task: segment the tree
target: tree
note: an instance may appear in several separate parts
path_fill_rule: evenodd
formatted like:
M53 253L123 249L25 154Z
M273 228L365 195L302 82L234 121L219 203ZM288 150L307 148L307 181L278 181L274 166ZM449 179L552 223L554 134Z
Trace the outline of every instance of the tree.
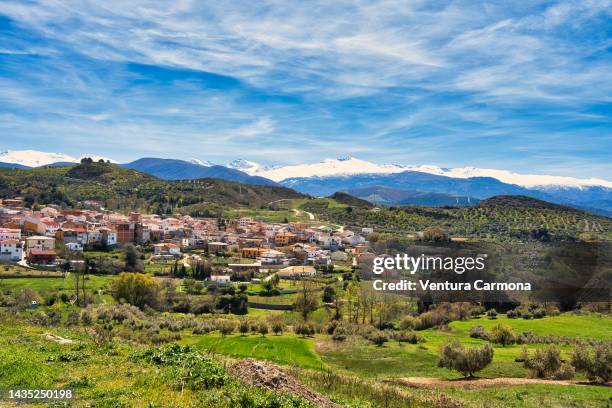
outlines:
M457 341L453 341L444 345L440 350L440 354L438 362L438 367L451 369L459 372L465 377L473 377L474 373L480 371L492 362L494 351L490 344L486 344L481 347L466 348Z
M309 315L318 308L318 301L316 295L314 283L311 281L304 279L302 282L302 289L298 293L293 303L294 309L300 313L304 321L308 320Z
M142 309L146 306L154 308L159 306L160 288L157 282L152 278L144 274L136 273L124 273L113 279L111 286L113 297L118 301L124 301Z
M500 344L505 347L507 345L514 344L516 341L516 336L514 332L510 326L501 324L497 324L491 328L491 331L489 337L490 341L496 344Z
M124 247L125 265L125 270L131 272L141 272L145 270L140 259L141 255L134 245L130 244L126 244Z
M589 380L594 381L598 380L605 383L612 380L612 345L608 344L600 344L591 348L584 346L577 346L574 352L571 363L577 371L581 371L584 372Z
M543 349L537 349L531 357L527 352L525 348L523 352L524 367L528 369L531 375L531 376L539 378L549 378L559 371L563 363L561 359L559 348L554 345L551 345Z
M330 286L326 286L323 291L322 300L325 303L331 303L335 300L336 294L334 288Z

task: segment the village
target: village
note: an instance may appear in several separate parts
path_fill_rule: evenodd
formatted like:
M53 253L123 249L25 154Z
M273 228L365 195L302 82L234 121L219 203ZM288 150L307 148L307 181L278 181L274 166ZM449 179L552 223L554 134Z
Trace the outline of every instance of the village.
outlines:
M119 249L128 244L136 245L143 250L143 258L152 270L171 273L179 264L186 267L210 259L221 260L206 279L220 285L225 285L233 281L245 281L256 284L275 275L282 279L291 279L316 276L318 270L329 270L334 264L349 267L372 257L366 237L374 231L369 227L356 232L341 227L335 229L329 226L294 222L268 223L248 217L233 219L197 218L186 215L163 216L133 212L126 215L105 210L95 201L84 203L87 209L60 209L50 206L31 209L26 207L21 198L3 199L0 205L0 261L16 263L27 268L50 270L60 269L66 258L77 259L91 251L97 254Z

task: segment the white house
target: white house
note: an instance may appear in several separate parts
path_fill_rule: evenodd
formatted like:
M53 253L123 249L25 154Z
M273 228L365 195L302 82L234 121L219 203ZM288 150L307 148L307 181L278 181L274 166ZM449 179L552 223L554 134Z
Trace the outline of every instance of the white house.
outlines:
M226 285L230 283L231 281L230 276L228 275L213 275L210 277L210 281L217 283L219 285Z
M75 242L70 242L66 244L66 246L67 248L72 251L83 251L83 246L81 243Z
M21 230L19 229L4 228L0 228L0 240L20 240L21 238Z
M26 245L28 250L36 249L41 250L54 250L55 246L55 239L50 237L44 236L32 236L30 237L26 237Z
M0 260L5 261L19 261L22 259L23 249L23 244L19 240L11 239L5 240L0 240Z

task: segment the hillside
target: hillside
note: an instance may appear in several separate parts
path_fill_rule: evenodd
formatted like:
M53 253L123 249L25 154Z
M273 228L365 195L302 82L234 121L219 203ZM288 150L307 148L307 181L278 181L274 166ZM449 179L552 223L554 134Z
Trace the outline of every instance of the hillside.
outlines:
M422 191L397 189L381 186L374 186L370 187L358 188L346 191L352 195L374 203L388 205L409 205L432 206L436 207L443 206L465 206L477 204L479 200L475 198L467 196L456 196L447 194Z
M246 207L251 208L258 208L269 202L280 199L305 197L286 187L249 185L213 178L207 178L192 180L167 181L133 170L106 163L92 163L68 167L49 167L29 169L0 168L0 196L5 197L23 196L28 204L42 204L53 203L62 206L77 206L85 200L97 200L106 208L113 210L140 210L156 213L170 213L178 211L195 215L218 215L226 208Z
M373 205L368 201L349 194L344 192L337 192L328 197L338 202L349 206L360 207L364 207L369 208Z
M530 208L546 209L570 212L580 212L580 211L571 207L555 204L545 201L526 196L519 195L515 196L503 195L499 195L484 200L479 203L479 207L487 207L498 206L507 207Z
M528 198L502 197L495 197L476 206L460 208L456 207L443 207L403 206L381 207L377 210L355 208L351 211L347 211L341 206L332 204L328 198L308 200L301 208L315 214L320 219L353 228L372 227L379 232L398 234L415 233L431 227L438 226L449 232L451 236L491 240L502 242L510 240L565 241L572 241L580 239L592 239L609 240L612 227L612 219L583 212L570 208Z

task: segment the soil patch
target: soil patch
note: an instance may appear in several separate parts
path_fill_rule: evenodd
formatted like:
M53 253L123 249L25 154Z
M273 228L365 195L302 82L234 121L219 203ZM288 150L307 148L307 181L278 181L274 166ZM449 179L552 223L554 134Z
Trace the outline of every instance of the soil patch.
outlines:
M339 408L340 406L331 402L328 398L311 390L303 384L276 365L266 362L258 361L250 359L246 359L237 362L229 367L230 374L245 383L252 385L266 388L276 392L281 392L302 397L309 401L318 407L325 408Z
M517 385L542 384L567 385L580 385L579 381L561 380L533 379L527 378L480 378L458 379L449 380L426 377L409 377L405 378L388 379L384 382L416 388L438 388L452 386L470 389L475 389L489 387L493 387Z

